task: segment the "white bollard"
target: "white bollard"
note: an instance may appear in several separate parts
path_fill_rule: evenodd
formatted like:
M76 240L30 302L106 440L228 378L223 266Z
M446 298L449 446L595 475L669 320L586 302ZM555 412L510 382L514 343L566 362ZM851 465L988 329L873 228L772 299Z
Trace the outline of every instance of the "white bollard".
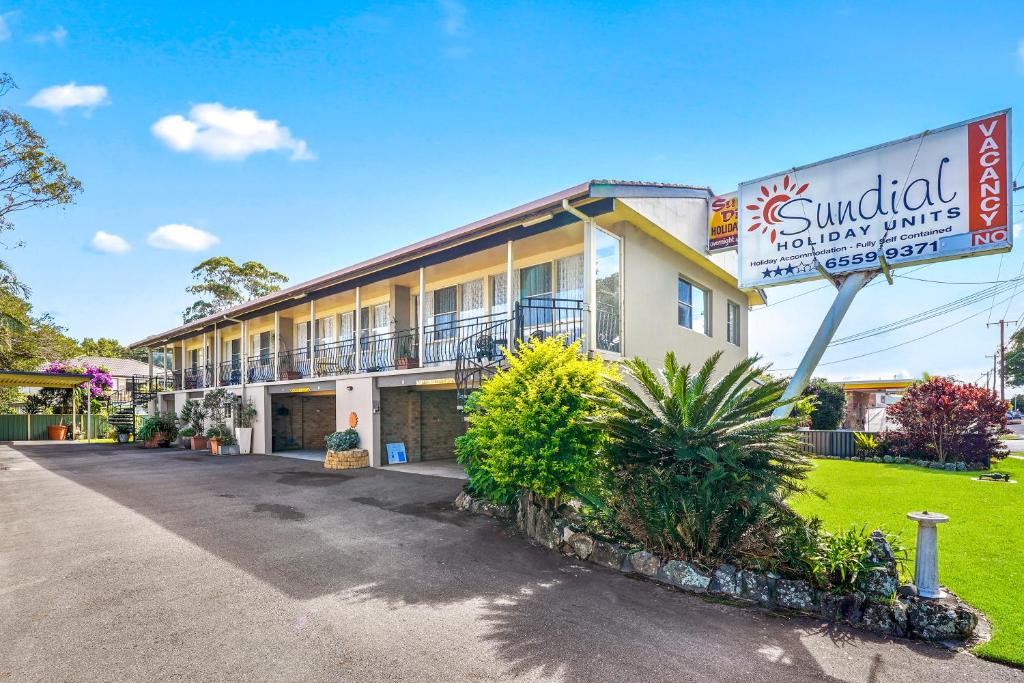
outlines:
M942 598L947 596L939 587L938 576L937 524L944 523L949 520L948 516L938 513L924 511L907 513L908 518L918 522L917 541L915 564L915 582L919 596L926 598Z

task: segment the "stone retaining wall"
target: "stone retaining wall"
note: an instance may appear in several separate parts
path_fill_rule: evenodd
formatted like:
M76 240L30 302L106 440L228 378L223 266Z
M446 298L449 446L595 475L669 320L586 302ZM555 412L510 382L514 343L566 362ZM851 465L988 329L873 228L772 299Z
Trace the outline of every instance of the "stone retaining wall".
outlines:
M570 522L530 501L526 494L520 497L518 506L502 506L477 500L462 491L455 502L455 508L472 513L486 515L514 524L529 537L550 549L621 572L630 573L691 593L712 595L767 608L817 616L882 634L942 642L961 642L973 638L978 621L976 612L954 596L939 600L919 599L913 586L900 586L895 558L881 531L873 532L872 537L876 545L876 560L885 563L885 570L874 572L862 591L840 595L816 589L806 581L784 577L770 572L759 572L724 564L709 572L689 562L663 559L646 550L630 549L592 537L573 527Z

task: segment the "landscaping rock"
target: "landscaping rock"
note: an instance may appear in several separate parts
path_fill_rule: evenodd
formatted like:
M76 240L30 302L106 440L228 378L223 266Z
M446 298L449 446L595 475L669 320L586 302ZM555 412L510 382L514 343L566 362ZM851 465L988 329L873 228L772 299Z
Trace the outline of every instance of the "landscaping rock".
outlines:
M656 578L661 567L661 559L656 555L648 551L637 551L629 555L629 560L633 571L645 576L652 578Z
M709 592L732 597L740 597L740 574L734 566L727 564L723 564L715 570L711 578L708 588Z
M745 570L740 573L738 581L741 598L755 602L763 606L770 606L772 602L774 578L760 572Z
M906 613L898 603L894 605L869 602L864 607L861 626L866 629L878 633L889 635L902 636L906 635Z
M531 537L550 549L556 549L560 542L560 530L556 528L554 521L550 513L547 510L533 505L534 509L534 532Z
M624 570L628 569L628 555L626 551L616 544L613 544L602 541L593 541L593 550L590 556L590 561L609 568L617 570Z
M818 594L819 608L819 613L825 618L831 621L841 621L854 625L858 625L862 622L865 597L863 593L858 592L842 595L838 595L824 591Z
M775 601L780 607L802 611L813 611L815 607L815 592L808 582L799 580L778 579L776 583L775 590Z
M977 625L977 616L958 599L950 597L939 600L916 599L907 606L907 628L909 635L929 641L957 641L969 638Z
M658 574L659 580L687 591L702 593L706 591L711 579L700 571L693 565L685 561L672 560L664 564Z
M590 558L593 553L595 545L595 541L588 535L580 533L574 533L569 540L570 545L572 546L576 556L583 560Z
M455 500L454 506L457 510L468 511L474 499L465 491L461 491Z
M878 569L872 571L865 577L864 586L864 591L869 599L875 599L879 602L886 602L897 591L900 585L896 557L882 530L873 530L870 536L873 545L873 549L868 558L869 563L881 565Z

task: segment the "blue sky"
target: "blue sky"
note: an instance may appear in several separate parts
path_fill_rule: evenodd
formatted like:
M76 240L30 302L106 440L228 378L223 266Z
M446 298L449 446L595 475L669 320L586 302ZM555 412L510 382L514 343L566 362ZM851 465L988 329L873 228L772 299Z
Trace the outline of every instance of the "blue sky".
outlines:
M433 0L411 4L272 3L87 3L15 2L0 5L0 61L20 85L3 103L28 117L86 188L75 206L18 214L16 235L28 244L6 256L33 288L37 310L53 312L75 337L105 335L131 341L180 321L191 265L212 254L259 260L299 281L594 177L694 183L729 192L740 181L1007 107L1024 105L1024 7L1023 3L705 3L480 3ZM885 353L820 368L832 378L951 372L972 380L984 369L997 337L985 305L863 342L860 353L898 344L984 309L978 317L945 332ZM832 296L823 289L751 314L751 347L782 367L794 366ZM965 295L982 286L906 282L864 290L840 332L856 332ZM916 275L932 279L975 282L1016 276L1024 263L1020 252L932 266ZM123 253L100 252L90 244L98 231L121 237L131 249ZM1024 294L993 309L991 319L1024 315ZM814 283L772 290L777 301L821 286ZM219 243L199 251L157 248L209 242L213 234ZM853 355L844 347L826 355L825 362ZM52 268L57 253L75 266ZM223 133L256 128L243 140ZM109 249L124 245L109 237L101 243Z

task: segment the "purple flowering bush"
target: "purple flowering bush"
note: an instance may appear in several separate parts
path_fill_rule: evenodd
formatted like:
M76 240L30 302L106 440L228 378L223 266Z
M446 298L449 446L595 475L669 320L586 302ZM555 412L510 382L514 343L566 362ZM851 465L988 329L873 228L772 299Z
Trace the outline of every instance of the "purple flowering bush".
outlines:
M77 365L69 361L53 361L46 365L42 371L49 374L84 374L90 378L72 392L65 389L40 389L37 401L46 406L56 413L65 414L72 412L72 405L78 406L82 405L87 391L91 400L102 398L113 386L113 379L107 369L89 364Z

